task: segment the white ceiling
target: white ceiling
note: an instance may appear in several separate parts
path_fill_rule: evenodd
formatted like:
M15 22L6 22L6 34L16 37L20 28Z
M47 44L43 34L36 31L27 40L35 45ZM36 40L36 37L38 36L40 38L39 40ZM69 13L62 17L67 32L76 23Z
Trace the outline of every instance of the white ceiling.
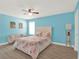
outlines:
M73 7L74 3L73 5L74 1L77 1L75 0L0 0L0 13L8 15L13 16L20 18L29 19L34 18L47 16L51 15L60 14L58 13L72 12L74 9L74 5ZM24 9L25 9L28 8L26 9L31 8L38 9L36 10L40 12L39 13L38 15L36 14L31 15L33 16L29 16L27 15L25 16L23 11L21 10Z

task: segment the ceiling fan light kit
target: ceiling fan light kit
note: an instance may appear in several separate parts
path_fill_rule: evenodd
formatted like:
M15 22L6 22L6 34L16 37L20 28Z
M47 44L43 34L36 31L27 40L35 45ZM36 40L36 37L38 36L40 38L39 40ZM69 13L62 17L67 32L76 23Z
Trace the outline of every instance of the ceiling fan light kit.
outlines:
M34 15L32 13L28 13L29 17L30 16Z
M24 9L22 10L24 13L25 16L28 12L29 17L30 16L32 16L34 14L38 14L40 13L34 10L36 9L31 8L33 9Z

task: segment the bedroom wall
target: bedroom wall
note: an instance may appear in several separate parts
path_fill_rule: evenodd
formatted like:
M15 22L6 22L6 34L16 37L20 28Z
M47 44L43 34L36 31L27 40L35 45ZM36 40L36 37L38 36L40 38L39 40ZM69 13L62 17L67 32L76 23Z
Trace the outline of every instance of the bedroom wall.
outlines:
M1 14L0 15L0 44L5 43L8 41L8 36L14 34L25 34L26 36L26 30L27 32L26 28L26 24L25 20L14 17ZM11 29L10 26L10 22L12 21L16 23L16 28L15 29ZM19 23L23 23L23 29L19 29L18 24Z
M52 28L52 41L55 42L59 43L66 44L66 27L65 29L66 24L70 23L71 24L72 24L71 37L70 36L71 41L71 45L74 45L74 29L75 31L74 26L74 13L72 12L68 12L70 13L66 13L55 15L53 15L45 17L35 19L31 19L34 20L36 22L36 26L51 26Z

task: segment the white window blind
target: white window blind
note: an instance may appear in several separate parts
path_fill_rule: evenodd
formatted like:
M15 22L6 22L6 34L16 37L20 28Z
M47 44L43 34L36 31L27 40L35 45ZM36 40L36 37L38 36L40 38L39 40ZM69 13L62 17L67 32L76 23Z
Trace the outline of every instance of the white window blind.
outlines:
M34 35L35 33L35 22L34 21L30 21L29 24L29 35Z

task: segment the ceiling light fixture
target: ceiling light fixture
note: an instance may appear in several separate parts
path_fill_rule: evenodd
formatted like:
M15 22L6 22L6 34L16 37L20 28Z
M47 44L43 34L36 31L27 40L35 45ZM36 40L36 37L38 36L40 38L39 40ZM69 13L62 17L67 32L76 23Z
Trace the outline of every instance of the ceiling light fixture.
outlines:
M32 13L28 13L29 16L32 16Z
M32 16L34 14L39 14L39 12L38 11L34 11L36 10L32 8L33 9L25 9L21 10L24 11L24 15L29 14L27 15Z

